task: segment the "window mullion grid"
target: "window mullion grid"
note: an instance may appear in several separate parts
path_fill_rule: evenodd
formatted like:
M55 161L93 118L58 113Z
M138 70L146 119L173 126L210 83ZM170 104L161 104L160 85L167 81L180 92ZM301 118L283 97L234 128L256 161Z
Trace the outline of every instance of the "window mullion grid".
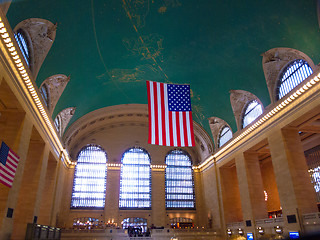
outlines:
M179 208L194 208L194 199L193 180L191 167L190 163L190 159L185 158L185 156L181 154L181 155L177 154L167 155L166 164L167 164L166 173L166 207L170 209ZM191 173L191 177L190 174L188 176L188 172Z
M140 149L132 149L124 154L121 175L121 183L119 205L120 208L149 208L151 203L151 192L150 184L151 180L150 165L150 160L147 154Z
M75 208L80 207L90 208L95 207L104 207L104 203L106 187L106 174L107 174L105 153L100 149L93 146L89 146L80 153L78 159L78 163L75 170L74 186L73 190L71 207ZM97 150L101 150L99 154ZM91 154L87 153L91 152ZM101 162L105 161L105 163Z

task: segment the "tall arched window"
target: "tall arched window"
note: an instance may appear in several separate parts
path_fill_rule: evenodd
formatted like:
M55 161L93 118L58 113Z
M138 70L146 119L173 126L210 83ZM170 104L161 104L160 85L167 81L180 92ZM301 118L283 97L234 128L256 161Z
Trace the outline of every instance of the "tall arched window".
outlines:
M54 124L58 133L60 133L61 129L61 117L58 115L57 115L54 121Z
M106 153L100 146L92 145L87 145L79 152L75 169L73 189L71 203L71 208L103 208L105 203L106 184L107 164L107 157Z
M218 143L218 147L220 147L224 145L224 144L232 138L232 133L231 129L227 126L224 126L220 132L219 137Z
M245 112L242 119L243 119L243 122L242 127L244 128L252 122L260 115L262 114L262 108L261 104L258 103L258 101L254 100L250 102L249 103L246 108Z
M151 179L150 159L149 155L145 149L139 148L131 148L124 153L122 159L121 174L120 187L119 208L151 208L151 184L150 177Z
M165 161L167 165L165 174L166 180L166 209L195 209L195 204L194 187L193 178L192 165L190 156L184 151L180 150L173 150L167 155Z
M49 96L48 89L46 85L47 84L43 84L40 89L40 93L44 101L46 106L48 107L49 105Z
M24 34L23 30L19 29L16 33L14 33L15 38L17 42L25 60L28 66L30 65L30 56L28 42L26 38L25 33Z
M277 92L277 100L281 99L283 97L299 84L307 78L313 73L312 69L306 61L301 59L297 59L299 60L295 60L288 64L286 68L285 68L280 76L278 83Z

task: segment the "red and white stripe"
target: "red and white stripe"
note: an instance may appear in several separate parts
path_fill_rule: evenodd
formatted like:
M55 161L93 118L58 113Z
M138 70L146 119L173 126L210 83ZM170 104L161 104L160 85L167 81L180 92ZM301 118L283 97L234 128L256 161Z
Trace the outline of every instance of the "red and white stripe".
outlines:
M168 107L168 103L167 84L149 81L147 81L148 100L149 122L149 138L148 143L153 144L167 146L175 146L179 147L190 146L195 146L193 129L192 112L190 111L183 112L181 111L169 111Z
M13 183L14 178L18 164L19 160L19 158L13 151L9 150L7 159L6 164L7 165L2 165L4 164L0 163L0 182L7 186L11 188Z

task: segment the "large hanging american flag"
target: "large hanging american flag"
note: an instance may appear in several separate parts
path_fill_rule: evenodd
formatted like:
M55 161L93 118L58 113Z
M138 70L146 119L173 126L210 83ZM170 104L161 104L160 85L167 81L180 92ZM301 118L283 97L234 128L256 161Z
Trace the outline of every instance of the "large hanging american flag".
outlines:
M10 187L11 188L12 186L17 167L18 166L19 158L4 142L2 142L0 152L0 182L6 186Z
M167 146L179 146L177 147L191 146L195 146L194 137L192 116L190 96L190 85L181 85L160 83L151 81L147 81L148 101L149 123L149 136L148 143L153 144Z

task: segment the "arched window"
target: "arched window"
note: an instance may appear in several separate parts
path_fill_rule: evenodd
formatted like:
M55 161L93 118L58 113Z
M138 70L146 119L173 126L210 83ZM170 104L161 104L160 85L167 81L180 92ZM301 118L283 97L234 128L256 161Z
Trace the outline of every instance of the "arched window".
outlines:
M228 126L224 126L220 132L218 143L218 147L221 147L222 146L228 141L232 138L232 133L231 129Z
M60 133L61 129L61 117L58 115L57 115L54 121L54 124L58 133Z
M124 153L122 159L121 174L120 187L119 208L151 208L151 180L150 159L149 155L147 151L141 148L131 148Z
M194 187L193 178L192 165L190 156L185 152L181 150L173 150L167 155L165 161L167 165L165 174L166 180L166 209L175 209L179 208L188 209L195 209L195 204Z
M40 89L40 93L44 101L46 106L48 107L49 105L49 96L48 89L46 85L47 84L43 84Z
M72 196L71 203L71 208L103 208L105 203L106 182L107 166L107 157L106 153L100 146L92 145L86 145L79 153L77 159L77 164L75 168L74 180Z
M19 29L16 33L14 33L15 38L17 42L25 60L28 66L30 65L30 58L28 42L23 31L24 30Z
M307 78L313 73L312 69L306 61L301 59L297 59L299 60L294 60L293 62L289 63L280 76L278 83L277 92L277 100L281 99L283 97L299 84Z
M245 112L243 116L243 122L242 127L244 128L252 122L260 115L262 114L262 108L261 104L258 103L258 101L254 100L250 102L249 103L246 108Z

